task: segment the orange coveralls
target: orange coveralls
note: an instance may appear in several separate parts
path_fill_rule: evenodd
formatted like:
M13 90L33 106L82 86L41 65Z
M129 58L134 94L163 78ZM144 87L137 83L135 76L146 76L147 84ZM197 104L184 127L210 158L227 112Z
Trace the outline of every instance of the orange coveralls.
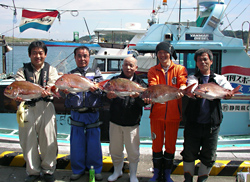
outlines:
M179 125L182 118L182 106L181 99L176 100L172 100L167 102L166 104L156 103L151 106L150 121L151 129L151 133L153 144L152 146L153 152L161 152L163 147L164 137L165 132L165 152L171 154L175 154L175 147ZM167 75L167 82L165 78L165 73L160 63L152 68L148 71L148 85L150 86L160 84L166 84L174 87L179 88L184 85L186 85L187 79L187 72L185 66L174 64L171 60L171 64L168 70Z

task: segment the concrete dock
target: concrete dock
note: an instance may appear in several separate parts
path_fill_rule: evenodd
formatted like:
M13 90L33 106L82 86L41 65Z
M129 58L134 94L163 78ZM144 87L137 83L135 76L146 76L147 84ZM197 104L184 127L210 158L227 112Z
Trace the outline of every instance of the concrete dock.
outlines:
M218 148L217 155L217 160L215 165L214 165L209 177L208 182L231 182L235 181L237 172L241 171L245 172L249 170L250 166L250 146L247 145L242 147L226 147ZM22 151L20 147L19 142L15 139L11 140L6 138L0 138L0 182L20 182L25 180L26 174L24 165L24 161L22 157ZM58 163L60 163L57 168L55 175L56 179L56 182L66 182L70 181L71 172L70 168L69 143L59 143L59 148ZM153 175L152 170L152 150L150 145L145 144L141 144L140 151L140 161L138 167L137 175L140 182L145 182L149 180ZM182 147L177 147L176 149L174 166L173 171L171 176L174 182L179 182L184 181L182 163L182 158L180 154ZM104 161L103 168L103 181L107 181L108 176L112 174L112 162L110 159L109 149L108 144L102 144L103 156L109 160ZM125 171L122 177L117 180L117 182L129 182L129 173L126 171L129 163L125 163L124 167ZM75 182L79 182L88 181L88 172ZM193 181L196 181L197 176L195 176ZM199 161L197 161L197 165L199 165ZM40 179L36 181L44 181ZM125 155L126 157L126 151L124 151Z

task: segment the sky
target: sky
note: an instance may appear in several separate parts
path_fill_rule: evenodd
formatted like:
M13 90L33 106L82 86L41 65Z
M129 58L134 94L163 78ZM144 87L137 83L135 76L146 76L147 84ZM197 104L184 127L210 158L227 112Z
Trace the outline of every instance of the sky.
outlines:
M180 0L168 0L167 5L163 6L161 0L0 0L0 15L1 19L0 24L0 34L8 37L27 38L62 40L73 40L73 32L75 31L79 32L79 37L88 35L88 28L91 34L93 34L95 28L125 28L126 23L136 23L143 29L148 28L148 19L150 19L152 10L160 6L158 13L159 23L172 22L178 22L179 18L179 11L178 11ZM228 5L225 12L227 16L223 17L223 25L219 28L229 30L243 30L249 30L250 14L250 0L224 0L225 4ZM20 34L18 26L19 26L22 14L22 8L33 11L43 11L46 9L55 9L59 11L61 16L61 20L56 19L52 25L48 32L34 29L28 29ZM181 21L195 21L196 17L196 12L195 8L197 4L197 0L182 0L181 3L182 10L181 15ZM13 1L15 5L17 14L16 17L16 23L13 23L14 12ZM1 6L3 5L13 6L11 7ZM84 20L84 19L87 21L87 27ZM232 22L230 27L228 22ZM78 10L72 12L70 10Z

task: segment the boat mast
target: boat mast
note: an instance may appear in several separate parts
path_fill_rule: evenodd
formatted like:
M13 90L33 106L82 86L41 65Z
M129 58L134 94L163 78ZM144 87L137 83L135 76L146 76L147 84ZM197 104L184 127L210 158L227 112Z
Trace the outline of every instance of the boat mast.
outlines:
M180 0L179 7L179 24L180 26L181 18L181 0Z
M199 5L199 0L197 0L197 8L196 19L198 19L200 11L199 13L200 10Z
M179 5L179 24L177 30L178 28L178 35L177 36L179 41L181 35L180 34L181 30L180 26L181 22L181 0L178 2L180 2Z

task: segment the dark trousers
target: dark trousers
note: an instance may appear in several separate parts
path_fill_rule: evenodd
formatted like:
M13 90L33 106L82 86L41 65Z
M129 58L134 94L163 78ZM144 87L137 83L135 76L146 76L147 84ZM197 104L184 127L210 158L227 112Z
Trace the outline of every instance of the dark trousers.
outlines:
M218 135L220 130L220 126L213 128L212 129L210 124L201 124L197 123L191 124L187 123L184 130L184 148L181 154L183 157L183 161L188 162L192 162L196 160L196 159L200 159L201 162L208 167L212 167L215 162L216 158L217 143L218 139Z

